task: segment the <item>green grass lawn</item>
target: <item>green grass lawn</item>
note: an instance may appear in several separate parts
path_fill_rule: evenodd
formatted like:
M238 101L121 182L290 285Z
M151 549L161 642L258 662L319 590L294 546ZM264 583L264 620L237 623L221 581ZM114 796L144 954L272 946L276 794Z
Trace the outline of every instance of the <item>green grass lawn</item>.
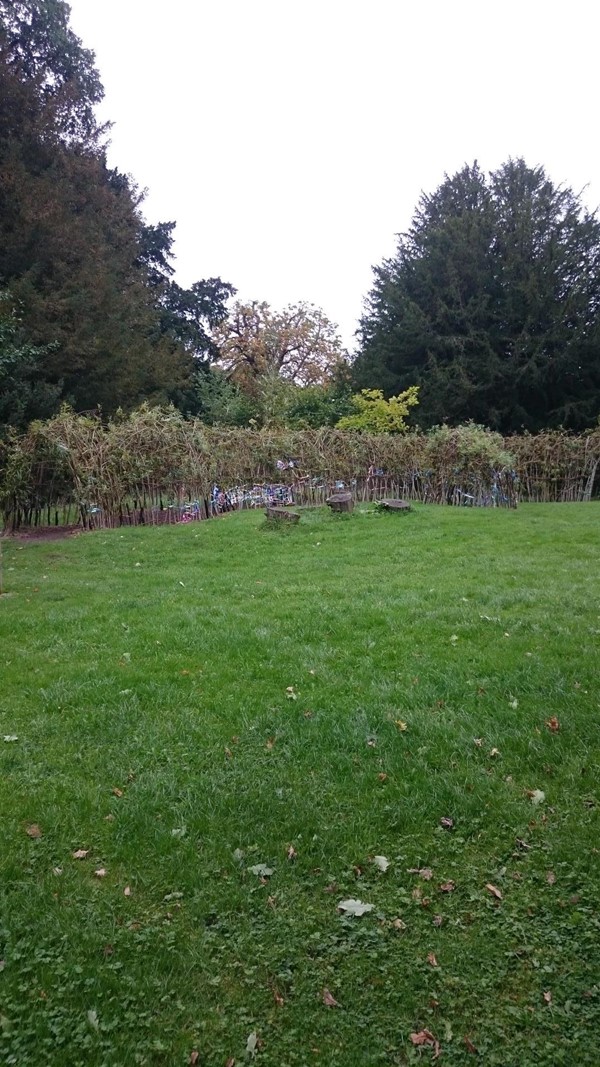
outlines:
M410 515L381 515L364 506L351 517L306 511L298 528L265 529L262 512L238 514L202 524L106 531L41 545L4 540L4 589L0 602L0 891L0 1062L19 1067L134 1067L138 1065L360 1065L430 1063L440 1044L445 1065L479 1062L506 1067L599 1064L600 962L598 797L600 693L597 662L600 631L599 505L527 505L514 512L419 507ZM362 917L343 914L337 906L349 898L373 905Z

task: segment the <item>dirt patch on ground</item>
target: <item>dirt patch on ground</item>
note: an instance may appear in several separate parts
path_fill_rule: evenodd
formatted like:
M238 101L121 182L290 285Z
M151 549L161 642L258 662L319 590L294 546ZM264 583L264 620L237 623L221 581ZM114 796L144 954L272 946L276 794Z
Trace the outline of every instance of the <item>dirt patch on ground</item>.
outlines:
M8 541L35 542L57 541L90 531L84 531L78 523L66 526L44 526L19 529L13 532L6 532L0 535Z

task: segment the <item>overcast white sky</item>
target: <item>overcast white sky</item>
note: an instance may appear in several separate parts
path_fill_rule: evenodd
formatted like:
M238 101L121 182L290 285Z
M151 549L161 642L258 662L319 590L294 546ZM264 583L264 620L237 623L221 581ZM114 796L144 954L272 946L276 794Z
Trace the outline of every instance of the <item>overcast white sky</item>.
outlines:
M95 53L106 94L100 117L114 121L109 160L149 190L144 212L149 221L176 220L177 279L184 285L216 274L235 285L243 299L264 299L276 307L303 299L318 304L338 325L349 348L371 277L371 267L395 249L395 234L407 228L421 190L432 192L444 177L477 158L486 171L519 154L531 165L542 163L554 181L585 190L584 201L594 209L600 202L600 154L598 147L600 5L594 0L517 0L201 0L70 0L72 28Z

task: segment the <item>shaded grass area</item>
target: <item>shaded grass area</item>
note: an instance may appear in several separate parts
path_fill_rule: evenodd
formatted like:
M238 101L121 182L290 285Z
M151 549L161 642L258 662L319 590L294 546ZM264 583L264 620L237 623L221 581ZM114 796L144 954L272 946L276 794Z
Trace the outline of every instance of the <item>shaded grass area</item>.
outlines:
M248 513L172 528L101 532L43 546L4 542L5 595L0 598L0 730L1 892L0 1051L3 1063L20 1065L181 1065L245 1063L248 1036L255 1033L257 1065L429 1063L434 1045L413 1046L409 1034L428 1030L439 1042L446 1065L480 1061L503 1066L597 1064L593 1031L600 1021L598 777L599 506L589 505L524 506L516 512L421 508L408 515L381 515L364 506L351 517L305 511L300 526L265 530L262 514ZM363 917L343 917L336 905L347 897L374 905ZM266 879L249 870L260 863L274 870ZM377 854L391 862L385 873L372 860ZM341 1006L323 1004L325 988Z

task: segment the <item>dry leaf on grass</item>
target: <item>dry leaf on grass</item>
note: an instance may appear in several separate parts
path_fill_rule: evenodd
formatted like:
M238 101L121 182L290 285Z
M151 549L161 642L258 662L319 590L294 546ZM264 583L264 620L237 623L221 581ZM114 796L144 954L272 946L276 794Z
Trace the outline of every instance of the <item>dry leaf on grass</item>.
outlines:
M250 872L262 878L268 878L274 873L274 869L267 866L267 865L261 863L252 866L248 868Z
M79 860L85 859L89 854L90 850L78 849L72 853L72 858Z
M434 1051L433 1060L439 1057L441 1051L439 1043L432 1033L429 1030L425 1029L418 1032L412 1033L408 1036L414 1046L429 1046L433 1048Z
M256 1055L258 1044L258 1036L256 1032L251 1032L248 1037L246 1047L246 1054L252 1057Z
M456 884L451 880L447 881L447 882L440 884L439 888L441 892L445 892L447 893L452 892L456 889Z
M42 836L42 832L40 826L37 824L29 824L26 828L26 832L29 837L33 839L40 839Z
M477 1055L478 1051L473 1043L467 1035L463 1036L463 1041L466 1047L468 1052Z
M127 885L124 889L124 896L129 897L131 896L132 892L130 887L128 886Z
M117 787L112 788L112 793L115 797L120 798L124 796L123 790Z
M545 726L552 732L558 732L560 728L560 724L558 719L556 716L552 716L550 719L546 720Z
M407 925L402 919L398 917L392 921L392 925L395 929L399 931L403 931L407 929Z
M436 957L434 953L430 952L427 956L427 962L433 967L438 967L438 962Z
M322 1000L324 1005L328 1007L342 1007L333 996L328 989L322 989Z
M102 878L106 876L107 875L107 871L104 867L97 869L94 871L94 875L98 878Z
M286 851L287 859L290 861L295 861L298 855L297 851L291 843Z
M415 874L419 875L423 880L428 881L432 879L433 875L432 869L426 867L424 868L412 868L408 869L408 873Z
M496 887L490 883L486 883L485 888L498 900L502 900L503 898L501 891Z
M360 916L373 910L373 904L365 903L357 899L350 898L342 901L338 905L338 910L343 911L348 915Z
M547 991L543 993L543 998L545 1003L549 1005L552 1003L552 993L549 991Z
M390 861L386 857L382 855L377 855L373 857L373 863L383 872L387 871L390 865Z
M549 885L554 885L556 881L556 876L554 872L552 871L548 871L546 875L546 880Z
M440 820L440 825L445 829L452 829L454 824L452 818L448 817L442 817Z
M188 1062L191 1067L195 1067L198 1063L199 1059L199 1053L197 1050L193 1050L190 1054L189 1060Z

